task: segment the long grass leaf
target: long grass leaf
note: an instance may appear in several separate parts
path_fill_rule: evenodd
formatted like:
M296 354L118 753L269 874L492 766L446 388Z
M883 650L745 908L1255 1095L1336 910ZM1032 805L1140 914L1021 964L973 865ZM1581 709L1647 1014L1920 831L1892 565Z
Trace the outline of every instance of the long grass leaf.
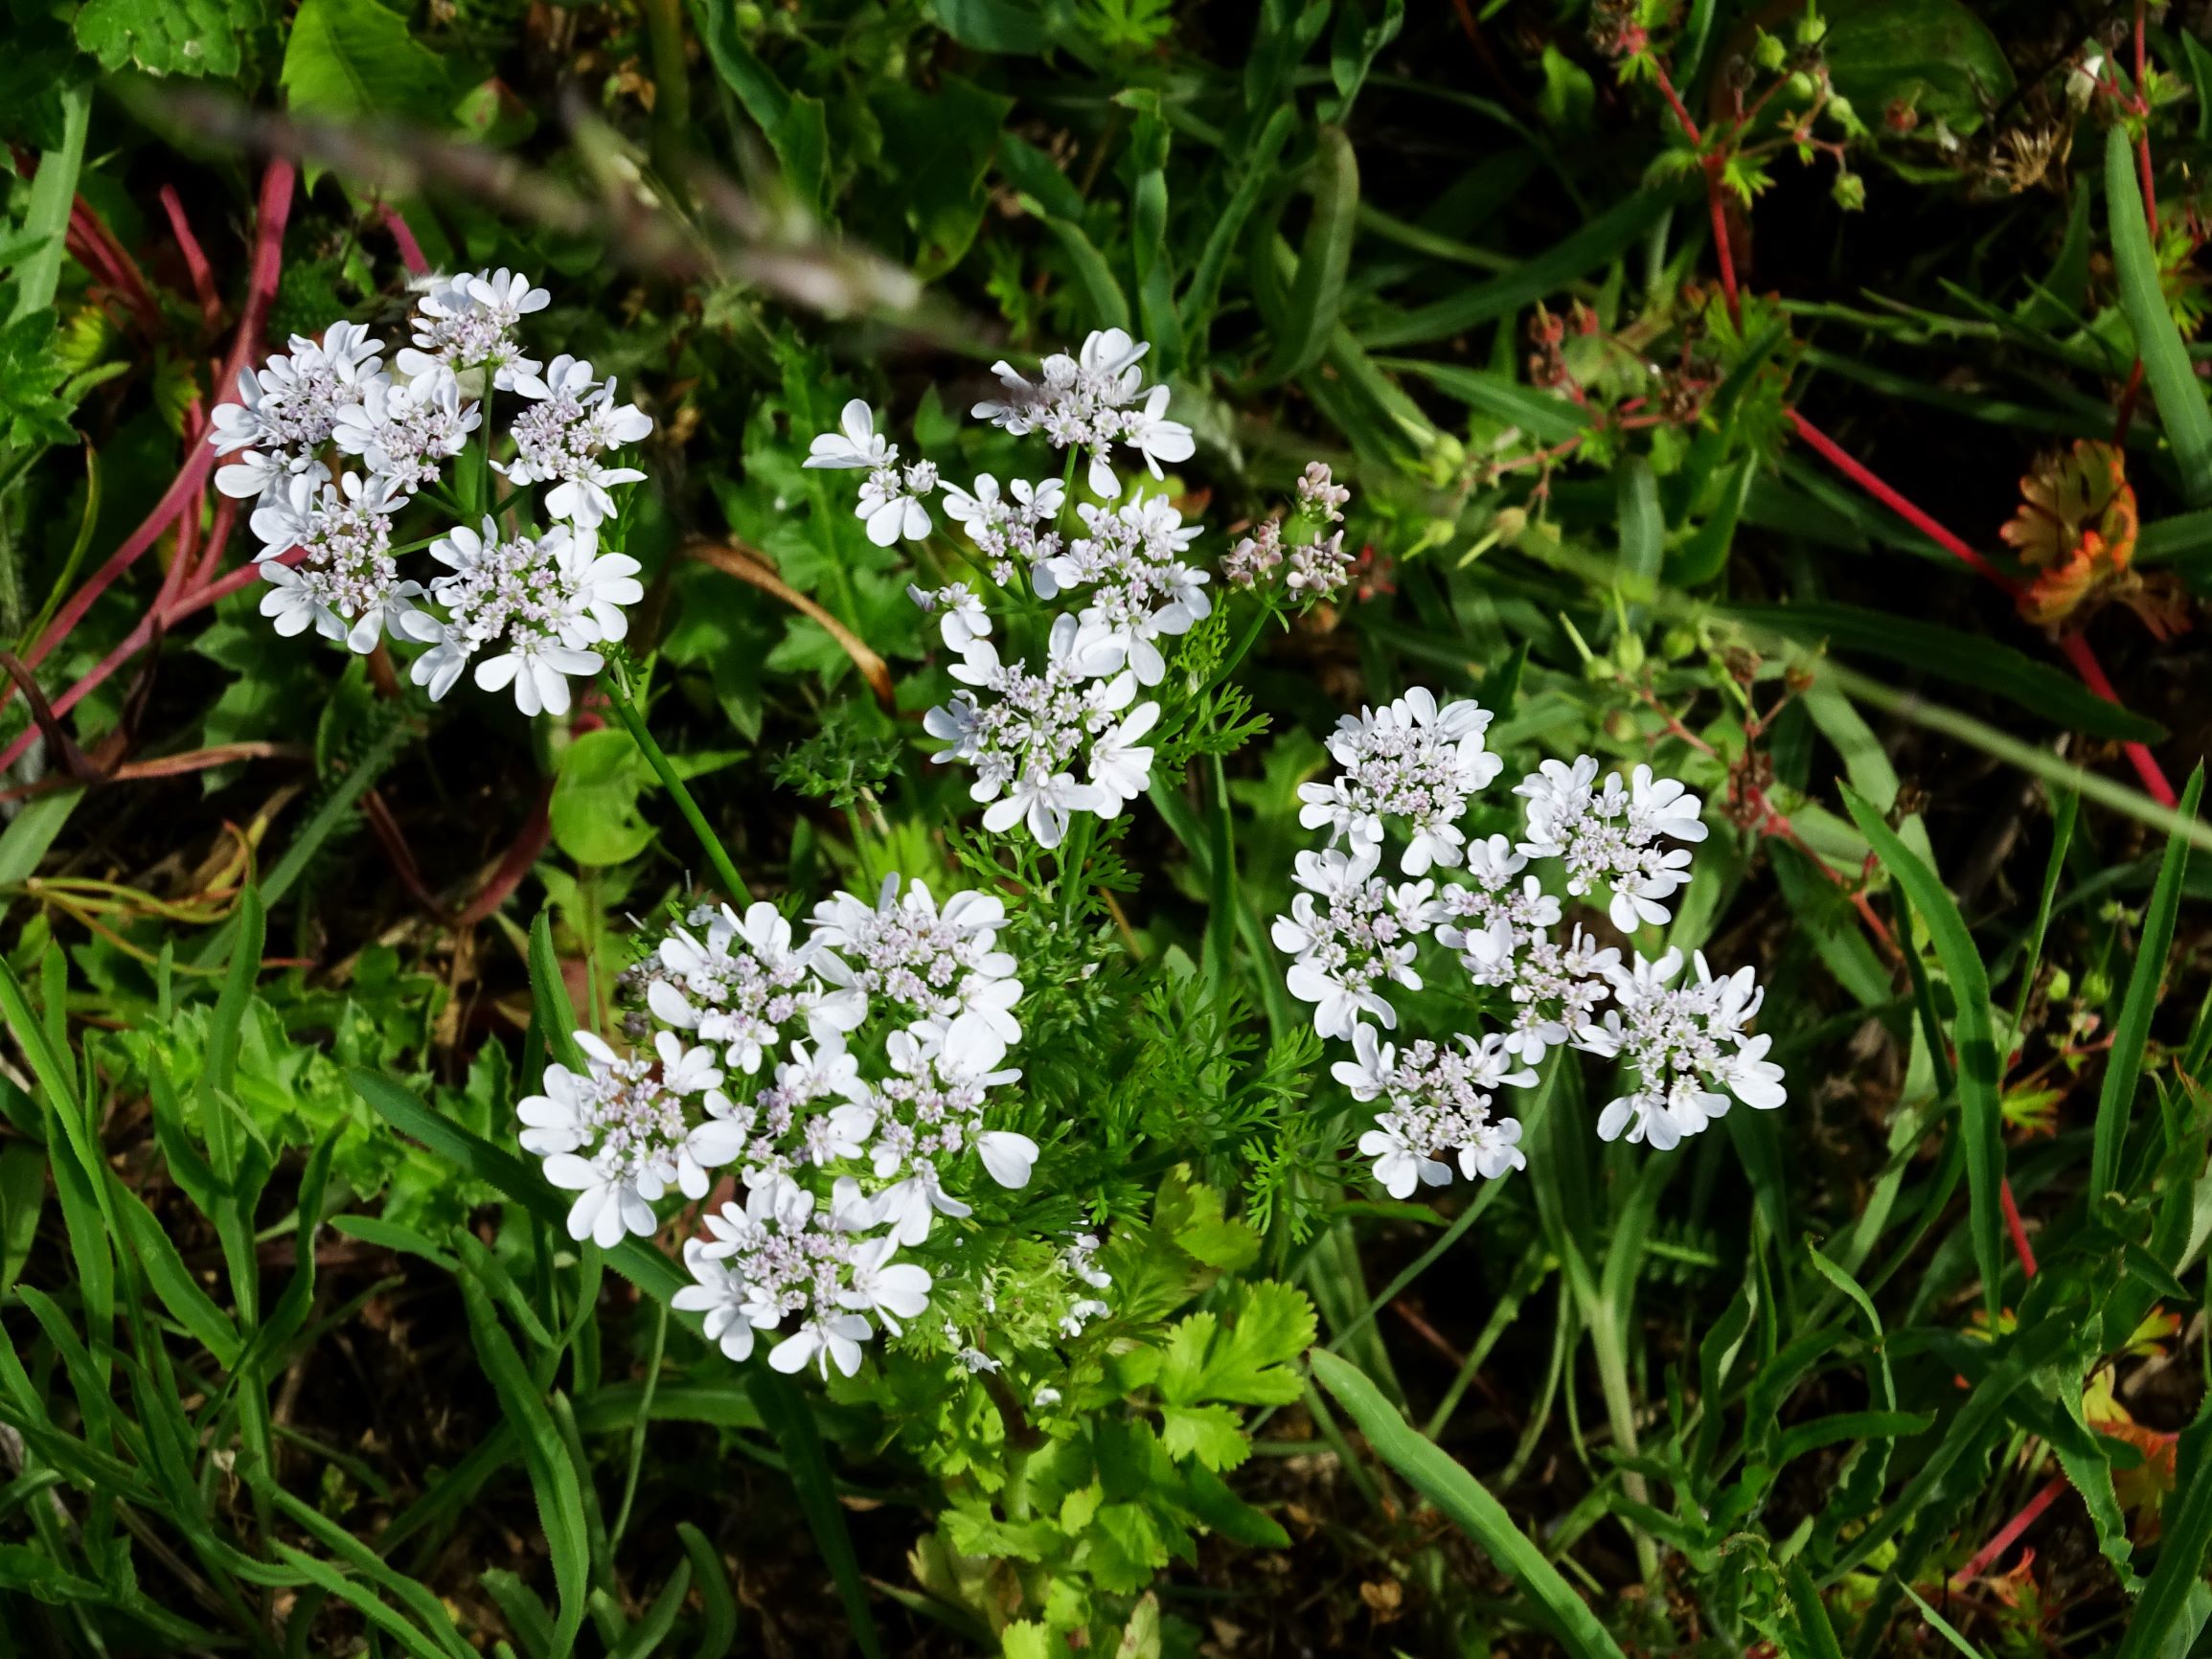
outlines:
M692 1566L692 1579L701 1600L702 1619L699 1640L693 1652L693 1659L725 1659L735 1645L739 1627L737 1606L722 1558L703 1533L690 1522L678 1522L676 1530Z
M2144 374L2192 507L2212 503L2212 413L2167 304L2136 179L2133 154L2125 127L2115 124L2107 132L2105 174L2109 231L2122 308L2133 332Z
M1650 190L1638 192L1516 270L1359 332L1359 342L1368 352L1436 340L1509 316L1618 257L1637 241L1675 202L1673 192Z
M489 1296L469 1279L460 1281L476 1352L499 1400L503 1417L518 1429L522 1457L536 1502L553 1566L559 1603L552 1655L561 1659L571 1652L587 1610L591 1565L582 1495L576 1469L562 1443L545 1400L502 1325Z
M1877 656L1953 683L1991 691L2052 724L2109 740L2157 743L2168 736L2163 727L2092 693L2076 678L1996 641L1891 612L1837 603L1730 606L1723 614L1816 645L1823 642L1843 652Z
M1970 1230L1973 1256L1982 1278L1985 1307L1994 1329L2001 1307L2003 1247L2001 1195L2004 1169L1997 1056L1985 966L1954 901L1927 863L1908 849L1864 798L1845 784L1842 794L1851 816L1927 924L1950 984L1955 1007L1953 1033L1958 1063L1956 1078L1970 1201Z
M1314 163L1314 198L1293 282L1281 318L1273 327L1274 347L1262 376L1263 383L1273 384L1314 366L1326 350L1338 320L1355 233L1359 195L1359 177L1354 147L1339 126L1321 127Z
M2178 833L2169 837L2152 897L2145 912L2133 965L2107 1060L2095 1123L2089 1186L2091 1201L2101 1204L2116 1183L2131 1113L2137 1093L2152 1017L2155 1009L2173 940L2188 856L2188 843ZM2204 769L2201 763L2186 785L2179 810L2188 818L2197 815L2204 784Z
M1354 1364L1318 1348L1310 1356L1315 1376L1349 1413L1380 1458L1425 1497L1493 1558L1544 1612L1544 1620L1566 1651L1580 1659L1624 1659L1621 1648L1573 1588L1474 1476L1412 1427Z
M763 1420L784 1453L791 1480L846 1613L851 1633L866 1659L881 1659L883 1650L875 1625L862 1576L811 1408L791 1378L760 1363L749 1369L746 1384Z
M2112 1659L2151 1659L2167 1651L2167 1636L2181 1621L2194 1594L2201 1589L2205 1559L2212 1551L2212 1402L2207 1402L2191 1427L2182 1433L2177 1454L2177 1489L2164 1507L2158 1557Z

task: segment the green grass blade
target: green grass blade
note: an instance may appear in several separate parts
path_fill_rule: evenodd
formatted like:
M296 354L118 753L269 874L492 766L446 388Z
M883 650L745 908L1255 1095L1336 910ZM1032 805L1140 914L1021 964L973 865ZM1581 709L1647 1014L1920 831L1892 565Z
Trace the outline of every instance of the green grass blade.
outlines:
M2206 1557L2212 1550L2212 1405L2205 1407L2178 1445L2177 1492L2165 1503L2158 1557L2112 1659L2151 1659L2165 1652L2168 1634L2180 1622L2201 1581Z
M1360 345L1370 352L1441 339L1515 313L1530 304L1557 292L1595 267L1612 261L1641 239L1676 199L1672 192L1649 190L1638 192L1515 271L1404 314L1358 334Z
M1323 356L1338 320L1355 232L1359 197L1359 177L1354 147L1339 126L1321 127L1314 163L1314 198L1293 282L1282 318L1272 328L1274 346L1261 381L1271 385L1312 367Z
M553 1567L559 1602L552 1654L560 1659L572 1651L587 1610L591 1563L582 1495L576 1470L540 1391L534 1383L488 1295L468 1278L460 1281L476 1352L499 1400L503 1417L519 1430L522 1457L536 1499Z
M2137 1093L2152 1016L2155 1012L2173 941L2188 854L2187 842L2178 833L2169 837L2143 925L2122 1009L2109 1050L2096 1116L2089 1186L2090 1201L2101 1204L2116 1183L2131 1110ZM2179 811L2192 818L2197 814L2204 783L2204 768L2200 764L2185 789Z
M2054 725L2109 740L2158 743L2168 736L2163 726L2093 693L2075 677L1994 640L1905 616L1839 603L1731 606L1723 614L1816 646L1823 642L1841 652L1877 656L1950 682L1991 691Z
M533 923L529 938L529 974L537 1027L555 1059L578 1072L586 1068L574 1035L579 1024L553 943L549 911L541 911Z
M1374 360L1378 368L1397 373L1418 375L1445 396L1487 416L1509 422L1541 443L1568 442L1588 429L1588 416L1572 402L1530 388L1501 374L1471 367L1409 358L1377 356Z
M1627 604L1628 626L1632 630L1641 625L1645 602L1653 595L1663 564L1665 522L1658 497L1656 477L1647 457L1633 453L1624 456L1614 470L1619 544L1616 589Z
M127 1241L147 1275L147 1281L169 1311L204 1346L225 1371L235 1370L242 1348L238 1329L191 1274L173 1241L148 1208L130 1189L116 1179L112 1193Z
M1625 1659L1619 1647L1578 1594L1537 1546L1515 1526L1505 1509L1471 1473L1407 1423L1354 1364L1318 1348L1310 1354L1314 1375L1350 1414L1379 1457L1438 1508L1488 1554L1537 1602L1564 1649L1578 1659Z
M746 1385L765 1425L783 1453L797 1494L845 1610L851 1632L866 1659L882 1659L883 1651L869 1604L866 1588L810 1402L791 1378L759 1362L747 1369Z
M291 1545L279 1541L272 1545L279 1557L313 1584L349 1603L369 1621L391 1635L414 1659L453 1659L445 1650L362 1583L338 1571L335 1567Z
M2191 506L2212 503L2212 416L2165 298L2135 174L2134 159L2125 128L2117 124L2107 130L2105 168L2109 231L2122 307L2134 335L2147 384L2156 407Z
M679 1522L676 1530L692 1567L692 1579L699 1594L702 1607L702 1622L699 1639L692 1659L725 1659L735 1645L739 1627L737 1607L723 1561L704 1534L690 1522Z
M1845 784L1842 796L1853 819L1927 926L1950 986L1956 1009L1953 1034L1958 1058L1957 1086L1971 1210L1970 1226L1973 1256L1982 1278L1986 1309L1994 1329L2001 1307L2003 1243L2000 1188L2004 1178L1998 1068L1986 970L1956 905L1928 864L1908 849L1865 799Z

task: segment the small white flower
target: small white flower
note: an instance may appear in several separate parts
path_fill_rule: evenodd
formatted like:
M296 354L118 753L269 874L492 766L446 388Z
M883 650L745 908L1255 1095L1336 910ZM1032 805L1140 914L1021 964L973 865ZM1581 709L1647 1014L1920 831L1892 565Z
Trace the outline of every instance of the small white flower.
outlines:
M1296 882L1304 891L1294 895L1290 913L1275 919L1272 935L1277 947L1295 958L1286 981L1292 995L1316 1004L1314 1023L1321 1035L1347 1038L1369 1016L1393 1029L1397 1015L1378 988L1393 983L1418 990L1423 981L1412 966L1418 950L1416 936L1427 932L1436 920L1432 882L1407 883L1394 889L1375 875L1380 857L1373 847L1360 847L1351 855L1333 850L1300 852L1294 866Z
M844 405L838 429L814 437L803 466L810 468L865 469L873 471L895 463L898 449L875 430L871 407L864 399L853 398Z
M926 1308L932 1282L929 1272L916 1264L891 1261L897 1244L890 1237L880 1237L857 1245L854 1251L850 1284L837 1297L841 1307L874 1313L890 1334L901 1334L900 1320L919 1317Z
M743 1309L748 1288L743 1276L707 1253L706 1241L695 1238L684 1242L683 1261L697 1283L679 1288L670 1300L673 1309L702 1313L702 1333L734 1362L748 1359L754 1348L754 1329Z
M1491 714L1471 698L1440 705L1425 688L1414 688L1385 707L1343 717L1327 746L1343 771L1331 783L1300 785L1302 826L1330 828L1332 844L1343 837L1357 845L1380 845L1389 817L1407 820L1410 838L1400 863L1405 874L1420 875L1435 865L1452 867L1462 863L1465 838L1457 824L1472 795L1493 782L1503 762L1483 746Z
M775 1371L789 1374L803 1370L812 1361L825 1377L832 1361L842 1375L849 1376L857 1373L861 1357L860 1344L872 1333L867 1321L855 1313L823 1314L804 1323L795 1333L780 1342L769 1353L768 1362Z
M1159 716L1159 705L1149 702L1137 706L1122 720L1093 739L1087 761L1090 783L1113 803L1101 815L1114 816L1123 805L1132 802L1148 790L1154 748L1136 742L1155 726Z
M611 487L641 481L646 475L635 467L604 466L604 456L650 437L653 422L632 404L615 404L615 381L597 382L591 363L561 354L541 375L517 370L513 387L533 403L512 422L517 459L499 469L516 486L555 482L545 500L547 513L589 531L615 514Z
M1636 1073L1641 1086L1611 1101L1600 1115L1599 1133L1608 1140L1623 1136L1665 1150L1728 1111L1731 1095L1759 1109L1772 1109L1786 1102L1782 1068L1765 1058L1771 1039L1745 1034L1741 1023L1757 1000L1745 971L1715 981L1699 956L1697 982L1674 986L1684 963L1680 951L1670 949L1654 962L1635 954L1629 968L1612 970L1614 1007L1574 1034L1575 1047L1620 1060Z
M976 1147L988 1174L1002 1187L1015 1190L1026 1187L1039 1149L1032 1138L1010 1131L986 1131L976 1137Z
M940 632L946 646L963 653L970 644L991 634L992 624L979 598L967 583L956 581L932 591L910 583L907 594L924 612L941 612Z
M1699 802L1677 780L1654 779L1649 765L1637 764L1625 790L1617 775L1608 775L1598 788L1596 760L1583 755L1570 766L1549 759L1515 789L1527 800L1527 835L1518 848L1526 856L1559 858L1567 870L1567 892L1579 896L1601 884L1610 889L1609 916L1616 927L1631 933L1642 923L1663 924L1671 918L1666 899L1690 880L1691 853L1684 848L1664 849L1655 844L1661 835L1687 842L1702 841L1708 831L1699 816Z
M379 377L366 385L360 401L339 411L331 437L340 451L362 458L373 473L388 481L395 491L410 494L442 476L445 462L463 452L483 420L479 404L464 401L458 380L450 369L440 363L402 386Z
M442 364L457 373L489 371L497 390L513 390L518 375L535 374L540 365L523 354L515 332L522 317L549 307L550 293L505 268L433 280L419 296L412 330L413 345L397 353L398 368L409 377L426 375ZM480 374L471 374L472 382L481 389Z

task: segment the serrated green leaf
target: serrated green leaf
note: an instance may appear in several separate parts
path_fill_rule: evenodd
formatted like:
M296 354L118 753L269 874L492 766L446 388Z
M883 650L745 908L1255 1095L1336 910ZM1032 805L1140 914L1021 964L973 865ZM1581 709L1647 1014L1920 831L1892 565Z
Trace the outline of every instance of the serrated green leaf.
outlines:
M1209 1470L1234 1469L1249 1456L1250 1444L1234 1413L1224 1404L1208 1404L1199 1406L1169 1405L1162 1407L1162 1441L1170 1455L1179 1460L1195 1459Z
M1311 1302L1298 1288L1271 1281L1243 1285L1224 1309L1225 1323L1207 1312L1191 1315L1176 1327L1158 1378L1162 1397L1173 1405L1192 1405L1210 1400L1255 1404L1284 1404L1299 1396L1303 1383L1290 1364L1313 1340L1317 1319Z
M414 38L402 17L373 0L305 0L294 19L280 77L292 113L342 121L441 121L455 101L444 58Z
M109 72L132 67L152 75L228 78L239 73L243 39L266 21L264 0L86 0L72 23L78 43Z

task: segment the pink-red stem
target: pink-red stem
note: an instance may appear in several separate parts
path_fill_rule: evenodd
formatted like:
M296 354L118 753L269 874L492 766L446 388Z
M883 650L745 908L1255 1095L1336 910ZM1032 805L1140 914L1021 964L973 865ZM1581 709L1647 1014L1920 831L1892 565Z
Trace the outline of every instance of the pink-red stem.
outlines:
M382 222L393 237L402 263L411 276L421 277L430 273L431 267L411 229L399 210L389 204L380 204Z
M183 259L205 322L211 331L220 327L221 306L212 266L191 225L180 198L173 186L165 184L158 194Z
M1950 1580L1955 1588L1985 1573L2050 1506L2066 1489L2066 1479L2063 1475L2052 1477L2018 1513L1964 1566Z
M253 565L216 580L214 571L236 517L235 505L226 501L218 511L205 550L194 561L186 536L148 615L102 664L55 700L56 713L65 712L101 684L159 630L247 584L259 574ZM24 656L31 666L42 662L69 634L104 591L187 511L197 512L216 456L201 425L187 420L189 454L182 468L147 519L67 602ZM217 395L234 384L240 371L259 352L262 330L282 276L282 238L289 216L297 174L293 162L271 160L263 173L247 292L234 343L218 382ZM0 770L12 763L28 746L36 729L33 726L0 754ZM0 704L12 691L12 682L0 687Z

